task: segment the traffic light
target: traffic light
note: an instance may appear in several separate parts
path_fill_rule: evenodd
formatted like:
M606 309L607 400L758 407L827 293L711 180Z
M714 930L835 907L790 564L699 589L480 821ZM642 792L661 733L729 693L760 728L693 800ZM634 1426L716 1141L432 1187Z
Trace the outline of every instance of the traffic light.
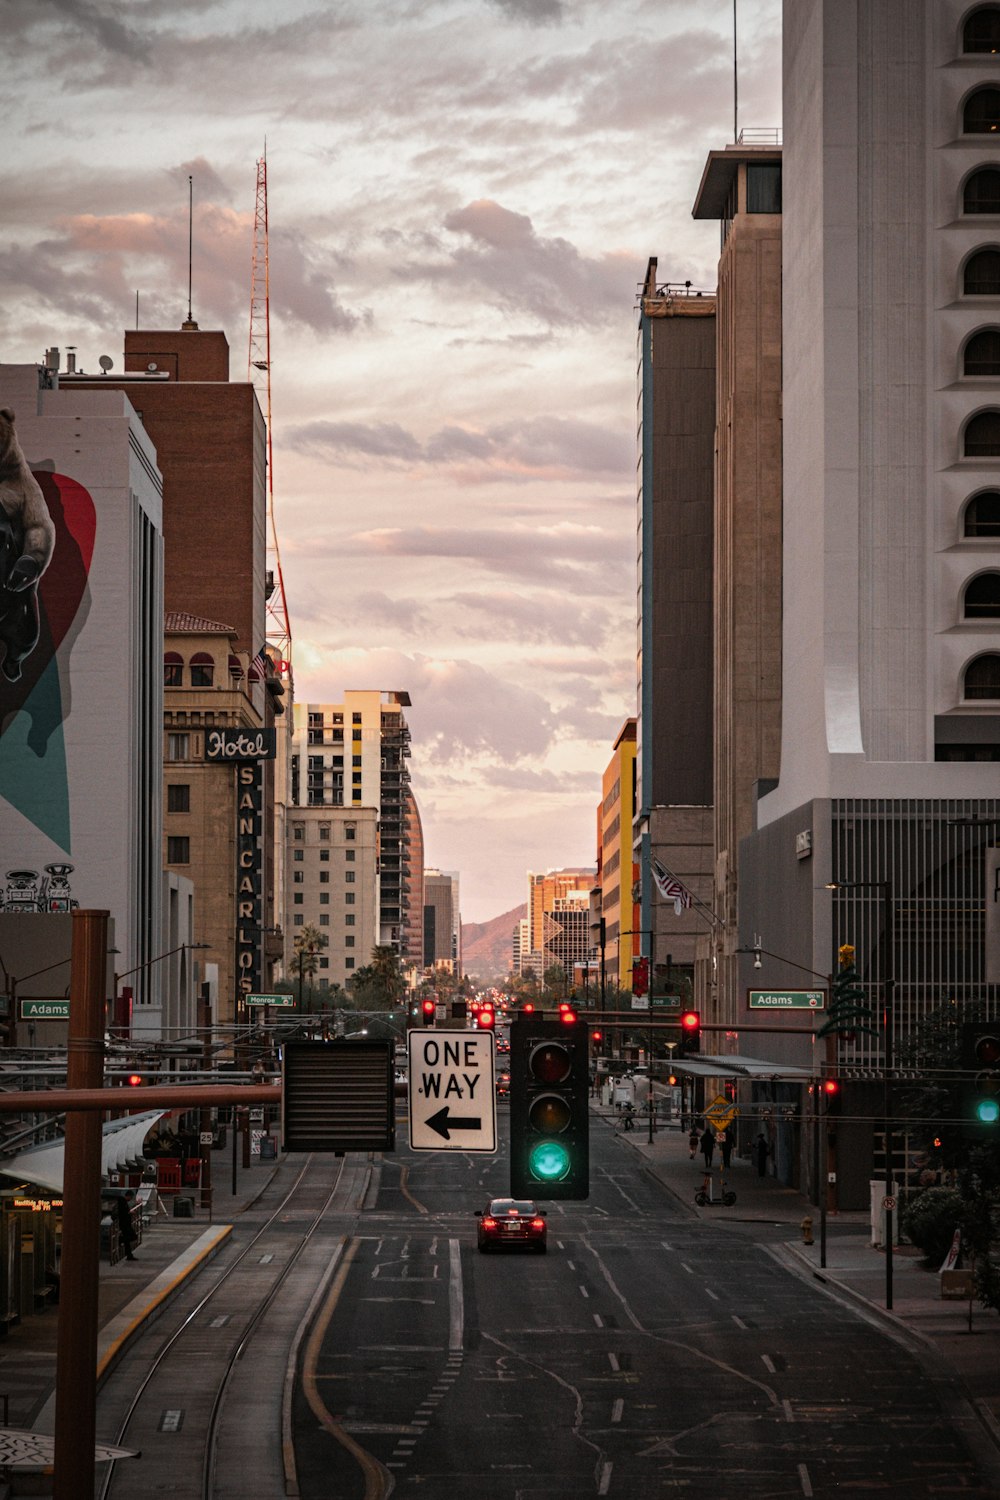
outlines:
M649 957L640 957L633 960L632 967L632 995L639 997L644 996L648 993L649 985Z
M589 1080L587 1024L568 1010L558 1019L547 1019L536 1014L518 1016L511 1028L511 1118L510 1177L512 1197L578 1201L589 1197Z
M485 1007L480 1008L475 1018L476 1025L479 1029L488 1030L495 1030L495 1013L492 1008Z
M430 1025L434 1022L436 1011L436 1002L432 999L425 999L422 1003L422 1014L425 1025Z
M1000 1121L1000 1023L965 1023L962 1028L962 1119L974 1126L996 1127Z
M680 1020L680 1038L677 1049L677 1055L683 1057L700 1052L701 1034L701 1020L700 1013L692 1010L682 1013Z
M144 1075L138 1072L131 1072L127 1077L126 1081L128 1086L133 1087L143 1086L144 1082Z

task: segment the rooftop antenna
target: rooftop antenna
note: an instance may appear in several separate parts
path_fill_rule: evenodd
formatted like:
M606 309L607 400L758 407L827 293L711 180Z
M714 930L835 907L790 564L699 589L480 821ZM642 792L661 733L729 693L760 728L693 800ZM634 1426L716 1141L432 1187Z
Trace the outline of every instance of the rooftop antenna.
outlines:
M181 328L185 330L196 330L199 325L193 320L192 309L192 278L193 256L193 177L189 173L189 223L188 306L187 319Z
M135 327L137 331L139 328L139 291L137 288L136 293Z
M733 66L734 88L733 106L734 112L734 144L738 144L738 80L737 57L737 0L733 0Z

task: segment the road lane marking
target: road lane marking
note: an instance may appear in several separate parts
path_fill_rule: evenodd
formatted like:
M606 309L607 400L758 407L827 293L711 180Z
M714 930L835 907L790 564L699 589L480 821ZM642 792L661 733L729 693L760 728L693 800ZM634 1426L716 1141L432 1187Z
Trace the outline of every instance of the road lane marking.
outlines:
M782 1400L782 1406L785 1412L787 1421L794 1422L795 1420L790 1401L786 1398Z
M449 1350L453 1353L462 1351L464 1340L464 1308L461 1263L461 1245L459 1240L452 1238L449 1242Z
M623 1398L619 1398L614 1401L612 1408L611 1419L611 1423L619 1423L623 1414L624 1402Z
M693 1269L687 1264L681 1261L682 1268L689 1274L694 1274Z
M705 1286L705 1290L708 1295L715 1300L720 1300L717 1293L709 1287Z
M812 1497L814 1493L807 1467L804 1463L798 1465L798 1472L803 1494L806 1497Z
M609 1461L602 1462L600 1473L600 1479L597 1493L600 1495L606 1495L609 1491L613 1464Z
M603 1320L601 1315L596 1313L593 1315L595 1324L599 1328L603 1328L604 1326Z
M748 1331L747 1326L741 1319L740 1317L734 1314L732 1315L732 1319L736 1325L744 1331Z
M774 1374L776 1373L776 1368L772 1360L766 1353L761 1356L762 1361L769 1373Z
M608 1355L612 1370L616 1372L620 1372L620 1364L617 1355L609 1352Z
M581 1294L585 1299L589 1299L589 1293L584 1285L580 1285L579 1290Z
M661 1245L663 1249L669 1252L673 1253L673 1247L665 1241L661 1241Z

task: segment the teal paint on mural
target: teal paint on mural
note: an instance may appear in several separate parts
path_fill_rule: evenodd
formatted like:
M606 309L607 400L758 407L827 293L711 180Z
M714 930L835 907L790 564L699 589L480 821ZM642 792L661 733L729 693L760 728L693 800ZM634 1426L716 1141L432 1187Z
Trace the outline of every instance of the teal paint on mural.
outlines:
M53 659L46 668L24 706L0 736L0 786L7 801L51 840L67 855L71 854L71 829L66 754L61 711L61 689L57 662ZM44 752L40 757L31 745L32 738L43 738ZM52 726L46 737L37 736L37 724ZM29 854L10 850L10 858L25 859Z

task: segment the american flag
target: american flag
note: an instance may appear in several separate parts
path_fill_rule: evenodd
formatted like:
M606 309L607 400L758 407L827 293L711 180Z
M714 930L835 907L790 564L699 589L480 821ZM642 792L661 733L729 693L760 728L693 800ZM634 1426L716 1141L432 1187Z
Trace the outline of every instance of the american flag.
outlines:
M679 916L683 909L691 907L694 899L691 892L655 858L652 861L652 871L654 882L659 893L663 898L674 902L675 914Z
M250 664L248 675L249 679L263 681L266 675L266 640L261 646Z

